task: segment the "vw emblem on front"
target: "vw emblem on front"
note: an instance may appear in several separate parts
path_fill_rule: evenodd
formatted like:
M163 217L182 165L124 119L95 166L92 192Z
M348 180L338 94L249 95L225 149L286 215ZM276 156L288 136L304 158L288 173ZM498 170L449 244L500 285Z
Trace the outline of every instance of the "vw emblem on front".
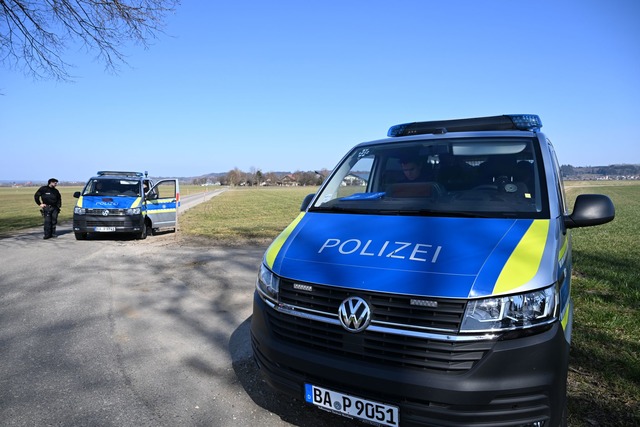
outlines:
M371 320L371 311L369 306L363 298L353 296L344 300L340 305L338 310L338 314L341 324L347 331L355 333L363 331L369 324Z
M108 216L109 214L109 210L106 209L102 211L102 216Z

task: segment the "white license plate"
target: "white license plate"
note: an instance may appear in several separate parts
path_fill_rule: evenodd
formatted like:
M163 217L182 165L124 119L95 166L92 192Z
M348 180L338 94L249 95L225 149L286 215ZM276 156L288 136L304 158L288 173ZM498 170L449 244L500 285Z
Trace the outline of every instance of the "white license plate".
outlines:
M117 228L113 227L95 227L94 230L96 232L115 232Z
M381 403L337 392L309 384L305 384L305 401L323 409L348 417L364 420L377 425L397 427L399 423L398 407Z

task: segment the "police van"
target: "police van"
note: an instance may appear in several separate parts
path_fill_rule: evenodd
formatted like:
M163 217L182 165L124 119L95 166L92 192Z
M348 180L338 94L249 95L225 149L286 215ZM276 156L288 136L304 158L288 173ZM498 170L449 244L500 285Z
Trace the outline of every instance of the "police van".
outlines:
M81 240L85 239L91 234L116 233L127 233L135 235L139 239L145 239L148 234L152 234L162 229L177 228L177 213L180 202L179 195L179 184L177 179L163 179L155 184L145 173L121 171L99 171L96 176L89 179L82 192L75 192L74 197L78 199L73 213L73 229L76 239Z
M560 170L552 144L540 130L543 125L537 115L507 115L501 116L402 124L390 127L388 138L356 145L340 162L317 192L304 199L299 216L278 236L265 253L257 279L251 326L253 355L268 384L324 410L379 426L566 426L566 385L572 326L571 271L571 229L607 223L616 215L611 200L603 195L578 195L569 214Z

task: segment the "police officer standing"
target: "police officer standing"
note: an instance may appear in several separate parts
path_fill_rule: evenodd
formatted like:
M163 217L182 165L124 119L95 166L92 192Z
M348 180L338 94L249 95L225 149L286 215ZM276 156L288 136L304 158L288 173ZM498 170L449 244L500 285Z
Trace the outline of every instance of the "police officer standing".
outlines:
M52 237L57 237L55 233L56 230L57 218L62 205L62 201L61 196L56 187L58 183L58 179L52 178L48 180L48 184L39 188L36 192L34 196L35 203L40 207L44 217L44 239L48 239Z

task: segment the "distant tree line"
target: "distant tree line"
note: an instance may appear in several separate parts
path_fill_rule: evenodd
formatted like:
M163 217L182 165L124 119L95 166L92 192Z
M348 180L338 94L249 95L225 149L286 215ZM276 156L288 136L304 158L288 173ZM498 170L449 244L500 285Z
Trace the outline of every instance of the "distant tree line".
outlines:
M211 174L194 178L191 184L198 185L217 184L229 186L317 186L321 184L330 172L326 168L319 171L273 172L264 173L260 169L252 168L248 171L243 171L236 167L226 173Z
M590 177L594 179L606 177L614 178L635 179L640 179L640 165L636 164L617 164L619 165L599 166L587 166L577 167L570 165L561 165L561 172L564 177L569 179L573 178L578 179L587 179Z

